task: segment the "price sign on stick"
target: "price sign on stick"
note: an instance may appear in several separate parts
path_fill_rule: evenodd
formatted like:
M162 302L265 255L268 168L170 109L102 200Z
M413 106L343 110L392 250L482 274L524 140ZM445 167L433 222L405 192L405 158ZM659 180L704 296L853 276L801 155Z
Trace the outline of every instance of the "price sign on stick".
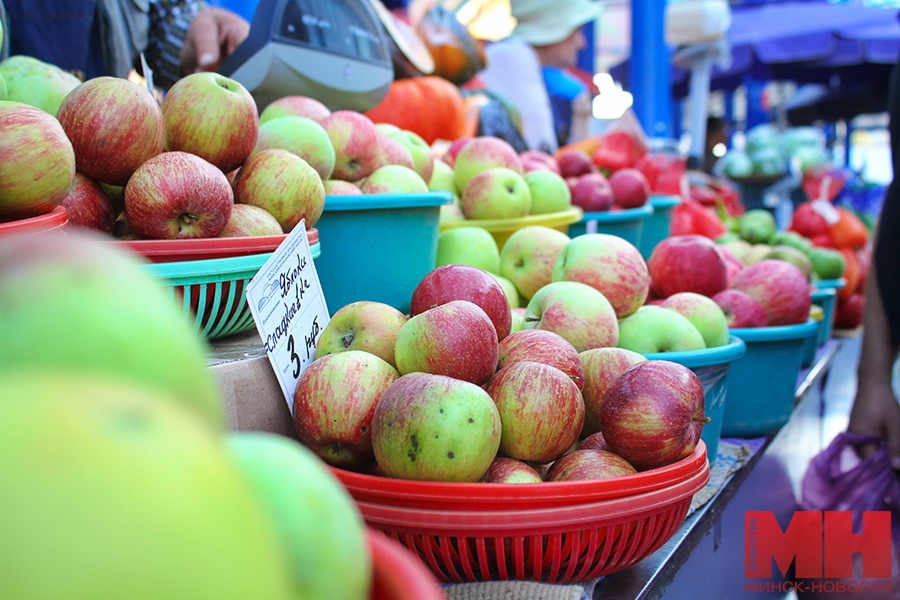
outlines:
M316 343L330 318L311 254L304 221L300 222L286 238L247 286L246 295L249 307L273 368L279 380L289 408L293 413L293 397L300 374L315 358Z

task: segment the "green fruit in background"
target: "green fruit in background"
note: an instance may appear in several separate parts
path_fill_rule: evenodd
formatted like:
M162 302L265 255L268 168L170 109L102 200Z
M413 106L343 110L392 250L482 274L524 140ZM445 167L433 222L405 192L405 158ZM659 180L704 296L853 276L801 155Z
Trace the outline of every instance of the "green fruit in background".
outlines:
M809 314L811 319L818 321L822 321L824 318L824 310L822 306L813 303L810 307L810 312Z
M753 244L762 243L768 243L769 240L776 231L776 223L774 217L770 212L763 209L751 209L738 218L738 232L741 238Z
M753 245L741 239L734 239L736 240L727 241L722 244L723 247L728 248L737 259L743 262L745 257L753 247Z
M846 266L844 257L840 251L828 248L814 247L808 253L816 279L837 279L843 276Z
M772 247L767 244L754 244L745 254L742 260L745 265L753 264L765 258L772 249Z
M371 585L371 559L366 541L364 522L350 495L325 464L303 445L286 437L267 433L232 433L228 439L228 446L237 463L261 498L273 519L288 560L295 597L304 600L367 600Z
M719 237L715 238L715 243L720 244L724 244L728 242L741 239L737 232L729 232L719 236Z
M1 73L0 76L0 101L7 100L7 88L6 84L5 79Z
M438 235L436 259L436 266L441 266L449 264L460 264L475 267L493 274L500 274L500 254L496 241L491 233L482 227L458 227L443 231Z
M193 329L191 322L176 301L166 293L160 280L154 278L145 271L136 255L126 252L108 238L68 230L65 235L49 234L0 238L0 372L16 372L24 368L39 367L49 370L69 369L100 377L112 375L167 394L219 429L224 425L224 412L215 377L207 367L207 344Z
M794 231L776 231L770 239L769 244L775 246L779 245L788 246L795 248L806 254L813 247L809 239Z
M792 264L800 269L806 277L807 281L811 280L813 273L813 268L812 263L808 256L798 249L788 246L781 245L779 246L774 246L764 259L776 259L783 260Z
M55 116L64 97L82 82L78 78L56 66L28 56L17 55L8 57L0 63L0 73L6 81L7 93L7 100L20 102L37 107Z
M124 382L55 369L20 370L0 374L0 471L3 481L0 491L0 598L40 600L77 599L110 600L288 600L291 595L286 559L265 509L227 453L221 439L167 397Z

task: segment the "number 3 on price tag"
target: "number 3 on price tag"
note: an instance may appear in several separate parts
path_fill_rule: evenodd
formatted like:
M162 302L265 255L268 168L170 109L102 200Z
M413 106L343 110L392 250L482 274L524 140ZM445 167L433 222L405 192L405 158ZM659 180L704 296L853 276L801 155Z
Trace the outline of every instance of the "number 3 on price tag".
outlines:
M250 310L270 361L280 382L289 409L293 412L293 395L301 373L315 358L316 345L320 335L330 319L311 253L304 220L300 222L279 246L246 287L246 296Z

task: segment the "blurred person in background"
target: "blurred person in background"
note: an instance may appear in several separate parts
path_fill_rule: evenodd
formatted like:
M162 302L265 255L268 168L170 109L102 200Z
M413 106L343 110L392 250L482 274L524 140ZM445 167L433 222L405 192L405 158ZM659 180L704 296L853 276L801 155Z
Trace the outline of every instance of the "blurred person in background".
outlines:
M725 154L727 142L729 137L728 124L723 118L716 116L709 116L707 120L704 160L702 167L703 171L708 174L712 174L713 170L717 161Z
M161 87L169 87L182 76L198 71L213 71L249 34L249 22L232 11L210 6L201 0L10 0L0 0L0 14L6 34L0 56L25 55L56 65L85 79L106 75L125 77L140 64L139 55L143 52L154 74L154 83Z
M479 78L488 90L499 92L517 104L522 120L523 137L529 148L553 152L561 145L586 136L591 99L588 88L581 80L566 71L577 63L578 52L587 45L581 27L599 18L601 8L600 2L592 0L510 0L511 14L518 21L509 38L488 45L486 49L487 67L479 73Z

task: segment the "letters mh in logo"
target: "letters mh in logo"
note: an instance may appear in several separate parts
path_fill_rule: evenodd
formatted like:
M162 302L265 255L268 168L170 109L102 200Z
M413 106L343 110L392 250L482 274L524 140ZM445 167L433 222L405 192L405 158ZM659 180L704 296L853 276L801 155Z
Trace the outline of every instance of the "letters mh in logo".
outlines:
M891 578L891 514L887 511L867 511L862 513L862 530L859 534L852 531L852 513L848 511L799 511L794 514L786 531L782 531L771 511L746 511L745 516L745 578L771 578L773 557L784 576L796 557L795 577L799 579L834 578L851 578L853 552L863 553L863 578Z

